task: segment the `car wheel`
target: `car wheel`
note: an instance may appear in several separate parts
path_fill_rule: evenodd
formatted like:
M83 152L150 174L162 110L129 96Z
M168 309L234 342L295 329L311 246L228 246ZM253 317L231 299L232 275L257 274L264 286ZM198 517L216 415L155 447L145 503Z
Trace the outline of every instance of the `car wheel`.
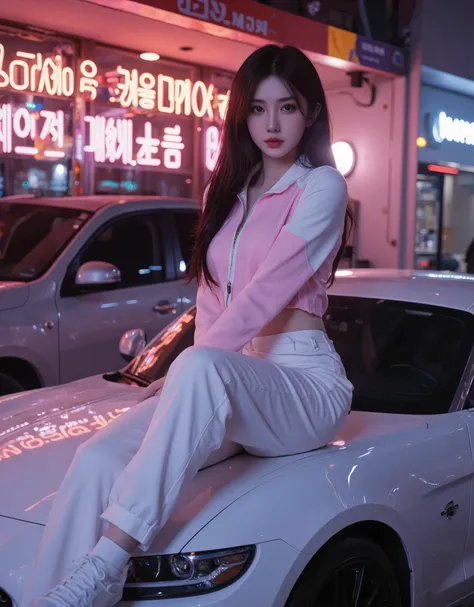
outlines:
M374 542L365 538L349 537L333 543L316 555L304 571L287 602L285 607L402 607L399 584L392 565L383 550Z
M20 384L20 382L13 377L2 372L0 372L0 396L4 396L10 394L22 391L26 388Z

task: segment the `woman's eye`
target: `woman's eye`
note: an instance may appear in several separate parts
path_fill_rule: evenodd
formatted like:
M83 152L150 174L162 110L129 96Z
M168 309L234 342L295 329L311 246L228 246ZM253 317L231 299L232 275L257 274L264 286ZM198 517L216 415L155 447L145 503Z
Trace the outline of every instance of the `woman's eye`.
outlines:
M282 108L283 111L286 112L291 113L297 110L298 109L296 105L294 104L288 103L290 104L285 104Z
M262 113L263 111L263 107L258 105L255 105L251 107L251 112L254 114Z

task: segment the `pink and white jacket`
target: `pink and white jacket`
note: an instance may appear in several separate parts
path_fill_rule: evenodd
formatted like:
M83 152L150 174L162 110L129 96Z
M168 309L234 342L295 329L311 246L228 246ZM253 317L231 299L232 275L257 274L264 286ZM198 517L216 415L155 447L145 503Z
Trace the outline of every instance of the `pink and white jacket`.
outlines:
M338 171L328 165L309 170L297 162L286 172L274 186L259 198L246 217L246 188L238 195L239 203L235 205L225 223L210 244L207 257L209 269L219 286L211 289L205 285L198 288L195 344L239 351L286 307L300 309L321 317L327 309L326 285L334 259L340 245L348 199L346 182Z

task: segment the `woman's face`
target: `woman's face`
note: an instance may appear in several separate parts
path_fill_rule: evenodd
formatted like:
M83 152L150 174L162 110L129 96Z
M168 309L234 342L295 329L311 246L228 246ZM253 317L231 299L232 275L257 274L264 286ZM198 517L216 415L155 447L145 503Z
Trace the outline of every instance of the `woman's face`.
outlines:
M310 123L307 117L307 105L306 100L302 98L296 99L282 80L275 76L270 76L260 82L255 92L254 98L251 103L251 110L247 122L248 128L252 139L265 156L276 159L282 159L290 157L292 161L296 159L297 153L297 148L306 128Z

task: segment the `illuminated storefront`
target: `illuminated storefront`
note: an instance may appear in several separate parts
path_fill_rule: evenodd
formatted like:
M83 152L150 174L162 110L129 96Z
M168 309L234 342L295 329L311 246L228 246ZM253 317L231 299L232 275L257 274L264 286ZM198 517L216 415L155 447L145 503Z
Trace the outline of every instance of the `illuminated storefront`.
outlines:
M71 44L63 40L44 37L35 40L20 38L13 34L0 37L0 196L7 194L20 194L30 191L60 195L68 193L68 177L72 162L73 140L74 48Z
M143 60L135 53L108 48L92 43L69 42L43 37L33 40L18 36L13 29L9 37L0 36L0 195L18 195L28 192L52 195L71 193L132 193L187 197L195 196L215 163L220 125L225 115L231 78L230 74L214 74L211 69L176 63L161 59L152 63Z
M162 60L149 64L137 57L97 46L94 53L94 61L86 60L81 63L81 92L89 96L88 111L84 117L83 149L78 149L78 158L84 160L86 175L91 175L91 161L94 166L91 190L97 193L112 192L138 192L147 194L192 197L194 184L197 180L198 191L203 182L206 150L199 152L199 143L203 138L203 124L220 123L224 117L228 96L228 89L218 88L215 83L209 81L207 72L196 67L167 62Z
M41 36L24 36L18 31L1 26L0 31L0 195L19 195L30 192L46 195L124 193L186 197L196 197L216 164L232 75L224 72L166 60L145 61L136 53L102 46L92 42L68 41Z
M440 269L462 271L466 270L465 255L468 247L474 236L474 115L472 97L455 92L423 85L420 97L420 128L418 140L418 162L415 249L415 266L419 268Z

